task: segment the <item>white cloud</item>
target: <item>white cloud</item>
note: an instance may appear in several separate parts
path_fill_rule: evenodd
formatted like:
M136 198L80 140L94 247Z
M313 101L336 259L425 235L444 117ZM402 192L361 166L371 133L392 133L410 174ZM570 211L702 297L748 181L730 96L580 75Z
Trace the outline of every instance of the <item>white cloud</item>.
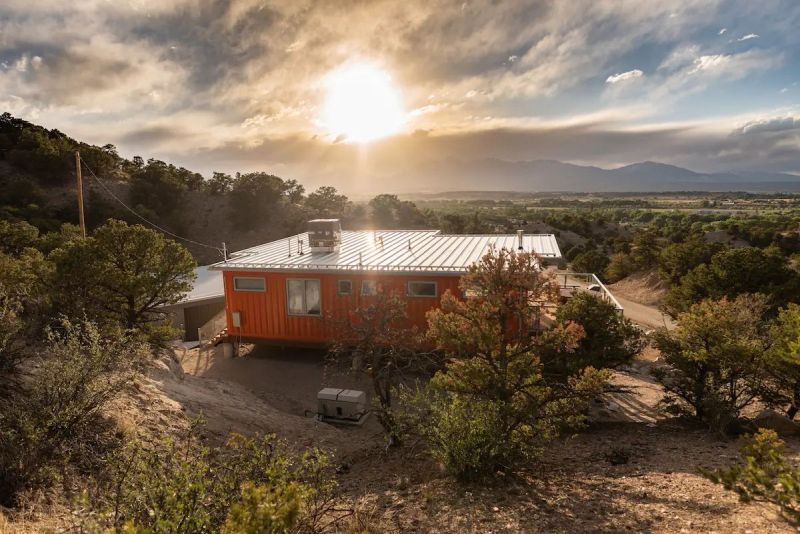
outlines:
M716 54L714 55L706 55L696 58L694 62L694 67L690 70L689 74L693 74L705 71L710 71L723 68L727 64L730 62L731 56L722 54Z
M698 75L702 74L708 77L726 77L730 79L739 79L753 72L764 71L774 68L783 64L785 58L784 54L773 50L749 50L749 51L737 54L718 54L704 55L696 58L691 66L685 73L689 75Z
M29 61L29 57L26 55L24 55L15 62L13 68L19 72L27 72L28 68Z
M622 73L618 73L611 75L606 79L606 83L610 84L614 84L643 77L643 72L637 68L633 70L627 71Z
M736 40L740 42L759 38L759 34L751 33L746 35Z
M696 45L686 45L676 47L663 61L659 66L657 70L663 72L669 72L678 70L692 64L696 58L700 56L700 48Z
M723 35L727 32L727 28L723 28L719 30L718 35Z
M511 63L513 63L519 59L517 55L511 55L510 57L509 55L508 61Z
M410 115L415 117L429 114L436 113L449 107L449 103L445 102L446 103L433 104L429 104L418 108L411 111Z
M241 125L243 128L247 128L263 126L266 123L274 121L274 116L270 115L263 114L259 114L248 118L243 121Z
M780 95L781 94L785 94L784 93L788 92L788 88L786 87L785 87L779 90Z

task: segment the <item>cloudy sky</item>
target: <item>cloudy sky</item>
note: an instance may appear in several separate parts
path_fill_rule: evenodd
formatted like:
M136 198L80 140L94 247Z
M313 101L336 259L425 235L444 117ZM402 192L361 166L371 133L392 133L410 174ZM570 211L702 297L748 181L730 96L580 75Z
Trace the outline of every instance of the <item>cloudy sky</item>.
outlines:
M435 169L450 165L468 169L471 162L552 159L607 168L650 159L703 171L746 169L800 173L800 2L795 0L725 1L704 0L466 1L408 0L401 2L214 0L1 0L0 5L0 109L96 144L114 143L124 156L158 157L203 172L264 170L314 186L330 182L344 189L390 190L399 182L437 189ZM332 75L355 66L379 73L390 86L402 119L389 137L358 144L326 122L326 101L330 104Z

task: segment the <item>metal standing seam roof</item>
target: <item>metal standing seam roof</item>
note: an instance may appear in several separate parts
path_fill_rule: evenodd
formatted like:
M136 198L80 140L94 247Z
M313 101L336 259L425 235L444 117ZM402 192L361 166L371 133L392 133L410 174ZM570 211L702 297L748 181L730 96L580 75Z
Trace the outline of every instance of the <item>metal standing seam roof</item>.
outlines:
M184 296L178 304L190 303L219 298L224 296L224 286L222 274L215 269L213 271L210 266L200 266L195 269L195 278L192 290Z
M518 236L514 234L496 235L461 235L443 234L436 230L383 230L379 231L342 231L340 250L332 253L310 252L308 233L302 233L233 253L227 261L219 262L210 267L214 270L233 270L324 271L328 270L463 273L483 256L491 246L513 250L518 249ZM523 250L535 252L543 258L562 258L554 234L523 234ZM303 245L303 254L299 254L301 241Z

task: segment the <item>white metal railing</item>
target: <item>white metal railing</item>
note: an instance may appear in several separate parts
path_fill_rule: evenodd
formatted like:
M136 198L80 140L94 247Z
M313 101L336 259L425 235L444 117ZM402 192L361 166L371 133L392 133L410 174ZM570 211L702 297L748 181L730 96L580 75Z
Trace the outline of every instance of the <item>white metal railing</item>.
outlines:
M198 328L198 340L201 346L205 346L209 343L227 327L227 322L225 310L223 309L202 326Z
M603 283L599 279L594 273L574 273L568 272L566 273L557 273L557 277L562 288L569 289L585 289L593 285L597 285L600 290L598 292L604 300L613 304L620 313L624 313L624 308Z

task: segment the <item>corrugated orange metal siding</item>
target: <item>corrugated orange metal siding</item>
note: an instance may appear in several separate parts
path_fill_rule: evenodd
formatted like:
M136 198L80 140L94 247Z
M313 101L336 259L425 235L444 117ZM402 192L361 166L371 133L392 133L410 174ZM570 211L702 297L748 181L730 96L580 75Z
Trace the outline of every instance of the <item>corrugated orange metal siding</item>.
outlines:
M362 297L360 293L362 280L374 280L386 290L395 291L405 296L407 283L411 281L431 281L437 283L437 297L407 297L409 322L421 329L426 329L426 312L439 305L440 299L447 289L458 295L459 276L401 275L383 275L312 273L280 273L245 271L224 271L225 302L228 328L229 333L243 337L300 343L326 343L332 339L335 320L329 316L345 317L348 310L354 309L362 302L368 301L370 297ZM320 279L322 313L321 317L301 316L290 316L287 311L286 280L291 279ZM265 279L266 292L244 291L234 291L233 277L260 277ZM351 280L353 294L341 296L337 292L338 280ZM233 328L232 314L235 310L240 312L241 328Z

